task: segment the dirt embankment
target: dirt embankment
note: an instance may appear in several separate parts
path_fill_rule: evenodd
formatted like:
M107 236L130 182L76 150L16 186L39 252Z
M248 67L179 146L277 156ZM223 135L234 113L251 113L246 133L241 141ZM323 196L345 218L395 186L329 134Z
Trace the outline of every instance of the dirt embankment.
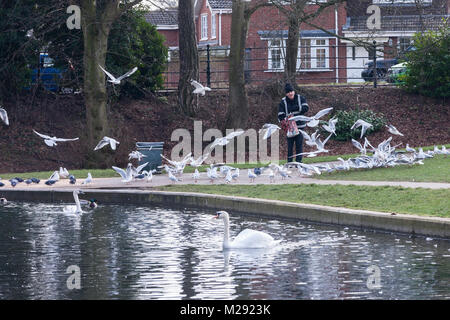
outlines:
M84 137L86 121L83 96L43 94L20 96L16 101L3 101L3 107L8 111L10 126L0 125L0 172L23 172L47 170L57 170L61 165L69 169L83 168L86 164L85 149L93 146L86 146ZM368 109L384 114L388 122L397 127L405 136L394 136L394 143L413 146L439 145L450 143L450 101L437 100L407 93L395 88L301 88L300 93L306 97L310 108L308 115L312 115L324 108L331 107L335 110ZM203 97L199 97L198 115L195 119L184 116L178 108L175 94L142 100L133 100L125 99L110 103L109 117L112 129L111 135L120 141L120 145L115 152L106 150L110 162L118 166L125 167L128 161L128 153L135 149L136 141L165 141L164 155L170 156L171 148L180 142L171 140L173 130L184 128L193 133L194 120L202 120L202 133L211 128L223 129L227 105L227 92L211 92ZM284 93L266 88L249 90L250 115L246 129L253 128L257 130L265 123L277 123L277 106ZM79 141L58 143L58 146L51 148L45 145L42 139L33 133L33 129L41 133L53 135L64 138L80 137ZM342 142L331 140L326 144L330 154L357 153L351 142ZM373 145L377 144L391 135L386 129L372 134L368 138ZM284 160L286 153L286 140L281 137L280 156ZM305 145L304 151L311 150ZM205 147L210 142L203 142Z

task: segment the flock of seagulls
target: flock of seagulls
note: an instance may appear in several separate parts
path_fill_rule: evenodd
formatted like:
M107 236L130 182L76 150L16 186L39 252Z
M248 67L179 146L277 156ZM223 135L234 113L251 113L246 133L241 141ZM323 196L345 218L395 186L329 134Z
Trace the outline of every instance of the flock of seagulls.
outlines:
M391 146L392 136L381 142L375 149L365 135L373 125L359 118L352 126L351 131L361 127L360 139L364 137L364 145L352 138L352 144L360 151L361 155L355 158L346 159L338 158L338 162L334 164L322 164L312 165L291 161L282 166L273 163L260 168L247 169L247 176L252 184L260 176L268 176L271 184L278 175L282 180L293 177L293 167L297 170L298 176L307 176L318 175L324 172L329 172L354 169L368 169L382 167L388 167L403 164L423 164L424 159L433 157L434 154L450 154L444 145L440 150L436 145L433 151L424 152L421 147L417 151L407 145L406 152L395 150L400 144ZM209 153L195 160L190 153L179 162L162 157L169 163L161 167L168 173L169 180L173 183L181 181L181 175L188 164L195 168L192 178L196 184L202 175L197 169L208 157ZM298 155L304 155L308 157L314 157L321 153L330 152L324 147L332 135L336 135L336 124L339 120L333 117L321 127L330 134L324 140L320 139L319 128L311 136L303 130L299 130L305 139L305 143L312 147L316 147L316 150L295 154L292 158ZM212 183L223 178L225 183L230 183L239 179L240 169L224 164L211 164L206 170L206 178ZM329 113L334 108L327 108L320 111L311 117L299 116L290 119L306 121L307 127L314 128L318 127L320 118ZM223 146L227 144L235 137L240 135L244 131L238 131L221 138L217 138L210 146L210 150L218 146ZM275 132L281 129L277 124L265 123L258 132L263 133L263 139L267 139ZM403 136L392 124L386 126L391 134Z
M278 175L283 180L292 177L292 168L296 168L299 175L305 175L309 176L337 170L349 170L353 168L370 168L392 166L400 164L422 164L424 159L433 157L434 154L450 154L444 145L440 150L436 145L433 151L424 152L420 147L417 151L406 144L406 152L395 151L397 146L391 146L392 136L382 142L376 148L372 146L365 136L363 144L352 138L352 144L362 153L358 157L345 160L338 158L339 163L334 165L326 164L311 165L295 162L289 162L282 166L273 163L260 168L247 169L247 175L252 183L260 176L268 176L271 183ZM329 107L321 110L311 117L300 115L289 119L295 121L301 120L306 122L307 127L317 129L311 135L303 130L299 130L308 146L317 148L312 151L295 154L292 158L301 155L309 157L314 157L321 153L327 153L326 144L331 137L336 134L336 124L339 120L333 117L322 125L323 131L330 133L325 139L321 139L318 127L321 118L331 112L333 108ZM207 159L214 148L225 146L236 137L245 132L240 130L216 139L208 146L211 151L195 159L190 153L180 161L170 160L161 155L168 164L158 167L168 173L168 179L174 183L179 182L186 166L189 165L195 169L192 177L195 183L202 177L198 169ZM112 165L113 170L121 176L121 182L128 183L137 180L145 180L150 183L156 170L143 170L150 162L146 162L136 168L129 162L127 168L123 169ZM206 171L206 176L211 183L223 178L227 184L239 179L240 169L221 163L211 165ZM44 184L53 185L61 179L69 179L69 183L75 185L77 179L61 166L59 171L55 171ZM67 139L40 133L33 129L34 133L44 140L45 144L50 147L56 147L58 142L67 142L79 140L79 137ZM108 82L118 86L123 80L136 72L139 68L135 67L119 77L116 77L99 65L100 69L108 76ZM94 152L108 145L114 152L120 142L113 138L104 136L95 147ZM281 128L277 124L265 123L259 131L265 140ZM361 140L369 129L374 126L363 119L358 119L349 130L355 130L361 126ZM211 88L204 86L195 80L191 79L190 83L194 88L193 93L204 96ZM36 178L24 179L18 177L8 180L14 188L18 183L24 182L28 185L41 182ZM138 151L132 151L128 156L128 161L135 159L140 162L146 156ZM74 193L75 207L74 212L81 211L78 196L82 192L77 189ZM0 107L0 119L9 126L9 120L6 110ZM402 136L404 135L391 124L385 126L391 134ZM81 185L93 183L91 172ZM5 185L0 180L0 187ZM373 153L369 157L368 153Z
M423 164L424 159L433 157L434 154L450 154L444 145L440 150L437 145L433 151L424 152L420 147L417 151L406 144L406 152L395 151L398 145L391 146L392 136L383 141L375 148L365 136L363 144L352 138L352 143L359 151L361 155L355 158L346 159L338 158L339 162L335 164L322 164L312 165L291 161L282 166L273 163L259 168L247 169L247 176L252 184L260 176L267 176L272 184L277 176L284 180L293 177L293 167L297 170L298 176L309 176L329 172L362 168L366 169L391 166L402 164ZM195 159L190 152L180 161L171 160L161 155L167 163L157 168L166 171L169 179L173 184L182 181L181 177L186 166L190 166L194 168L192 176L194 183L198 182L204 174L211 184L221 179L226 183L237 181L240 176L240 169L222 163L212 164L206 169L206 173L200 173L198 169L207 159L214 148L224 146L237 137L244 133L243 129L231 133L224 137L216 138L209 146L209 152ZM326 144L332 135L336 135L336 128L337 118L332 118L321 127L330 134L323 140L320 139L319 129L310 135L305 131L299 130L305 139L306 145L317 148L315 150L292 155L292 159L300 154L309 157L314 157L321 153L327 153ZM157 170L142 170L150 163L147 162L135 168L130 161L125 169L112 165L112 169L121 176L121 182L127 184L133 181L144 181L151 182L154 174ZM69 183L75 185L77 179L61 166L59 171L55 171L45 183L50 186L62 179L69 179ZM298 120L306 121L309 128L317 128L321 117L329 113L334 108L325 108L312 117L297 116ZM115 151L120 141L105 136L93 150L98 150L108 145ZM263 139L267 139L280 128L277 124L265 123L259 131L264 133ZM361 127L361 139L373 125L359 118L352 126L351 131ZM79 138L63 139L44 135L34 131L38 135L43 138L45 143L52 148L57 142L64 141L74 141ZM140 162L146 156L138 151L132 151L128 156L128 160L136 159ZM392 125L387 125L389 132L395 135L404 136ZM87 178L80 184L85 185L94 182L90 171ZM11 186L15 186L24 180L18 177L10 180ZM24 181L28 184L39 183L39 179L32 178ZM0 181L0 186L5 185Z

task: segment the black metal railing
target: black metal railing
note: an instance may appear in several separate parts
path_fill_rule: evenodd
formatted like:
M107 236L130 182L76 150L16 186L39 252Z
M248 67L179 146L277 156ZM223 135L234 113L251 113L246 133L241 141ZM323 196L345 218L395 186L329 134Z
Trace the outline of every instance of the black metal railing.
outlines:
M396 55L397 51L384 52L379 44L374 41L366 50L374 53L370 59L369 54L362 56L353 55L347 56L342 53L343 49L347 50L348 46L330 44L326 46L299 46L299 52L302 52L302 48L309 50L309 54L306 58L298 57L297 66L297 79L300 84L307 84L324 86L347 85L373 85L373 87L394 85L383 81L391 64L385 64L381 68L377 62L377 55ZM245 49L245 76L246 84L262 84L284 78L284 47L251 47ZM208 45L198 48L199 58L199 81L210 87L217 89L228 89L229 62L228 57L229 47L217 47ZM164 87L169 90L178 88L179 66L177 55L172 52L171 60L166 66ZM317 56L317 51L312 54L314 49L325 49L326 55ZM281 52L275 59L270 57L269 51ZM326 65L321 68L316 67L318 59ZM347 61L354 61L357 66L348 66ZM308 64L310 68L302 68ZM370 67L368 62L373 62ZM274 69L273 65L279 67Z

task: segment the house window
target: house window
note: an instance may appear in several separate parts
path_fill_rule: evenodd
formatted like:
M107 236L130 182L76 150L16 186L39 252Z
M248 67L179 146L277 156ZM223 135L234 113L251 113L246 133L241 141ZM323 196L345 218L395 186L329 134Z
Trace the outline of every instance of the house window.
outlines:
M400 53L402 53L406 51L407 48L411 46L411 38L406 37L402 37L398 39L398 49Z
M299 48L297 56L297 70L304 70L325 69L329 68L329 39L300 39ZM285 52L285 44L283 40L279 39L275 39L268 42L268 70L278 70L284 68Z
M300 42L300 62L301 60L300 68L303 69L311 69L311 40L309 39L301 39Z
M201 15L201 40L204 40L208 39L208 28L207 15Z
M324 39L319 39L321 40L316 40L316 46L315 50L316 56L316 68L326 68L326 47L325 49L326 40Z
M297 63L297 68L302 69L324 69L329 68L329 50L328 39L301 39L299 46L299 53L298 57L300 64Z
M354 46L352 46L352 60L356 60L356 47Z
M283 42L280 40L270 40L268 44L269 51L268 52L268 69L271 70L275 70L282 69L284 68L283 57Z
M211 16L211 38L216 38L216 15L214 14L212 15Z

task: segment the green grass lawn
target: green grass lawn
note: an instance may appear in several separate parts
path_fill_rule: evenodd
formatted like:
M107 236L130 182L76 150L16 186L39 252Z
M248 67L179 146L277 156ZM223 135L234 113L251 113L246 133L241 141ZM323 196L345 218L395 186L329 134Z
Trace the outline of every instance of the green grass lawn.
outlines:
M101 178L120 177L113 169L81 169L79 170L69 170L69 174L73 175L78 179L86 179L89 171L94 178ZM54 171L42 171L40 172L14 173L8 173L0 174L0 177L4 180L10 179L16 177L20 177L24 179L34 177L43 180L47 180L52 175Z
M399 165L394 167L367 169L352 169L348 171L344 171L328 173L324 173L314 178L325 180L347 180L370 181L397 181L420 182L437 182L450 183L450 156L436 155L432 158L423 160L424 165ZM347 159L348 157L343 158Z
M332 185L302 184L298 185L287 184L285 185L254 185L250 187L246 185L170 185L156 188L159 190L170 191L194 192L238 196L287 201L291 202L321 205L395 213L399 213L450 218L450 189L419 189L385 186L381 187Z

